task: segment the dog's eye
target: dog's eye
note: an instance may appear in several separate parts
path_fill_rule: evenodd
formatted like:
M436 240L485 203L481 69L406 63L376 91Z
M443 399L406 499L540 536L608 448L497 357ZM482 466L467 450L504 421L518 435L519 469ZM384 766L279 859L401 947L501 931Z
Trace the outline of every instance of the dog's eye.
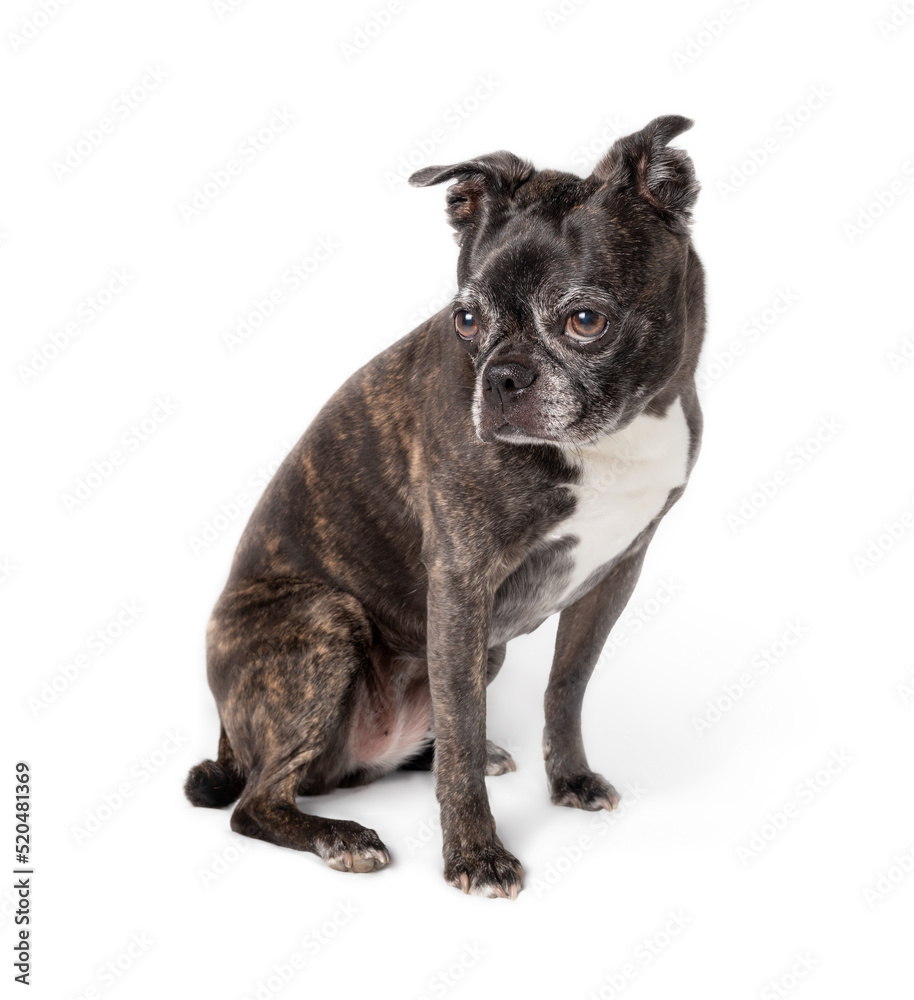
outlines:
M474 314L468 311L460 311L455 316L455 328L460 337L467 340L472 339L478 331L478 326Z
M607 317L602 314L589 310L581 310L568 317L565 328L565 333L574 339L581 341L591 341L600 337L606 330L608 323Z

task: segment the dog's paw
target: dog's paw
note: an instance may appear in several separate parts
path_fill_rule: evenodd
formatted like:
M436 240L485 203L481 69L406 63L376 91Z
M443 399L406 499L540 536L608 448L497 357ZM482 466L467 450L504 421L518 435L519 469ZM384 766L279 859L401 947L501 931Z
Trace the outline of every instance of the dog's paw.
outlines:
M551 800L553 804L593 811L605 810L613 811L620 801L619 793L602 775L589 771L573 776L558 777L551 780Z
M444 874L446 882L466 893L492 898L505 898L516 899L522 887L523 870L519 861L497 842L480 847L456 849L447 853Z
M491 776L500 775L510 771L516 771L516 765L511 755L505 750L499 747L490 740L486 740L487 763L486 768L486 775Z
M375 831L364 827L357 823L346 821L339 821L334 824L332 836L324 837L317 843L318 853L328 866L338 871L358 873L372 872L381 869L390 863L390 855Z

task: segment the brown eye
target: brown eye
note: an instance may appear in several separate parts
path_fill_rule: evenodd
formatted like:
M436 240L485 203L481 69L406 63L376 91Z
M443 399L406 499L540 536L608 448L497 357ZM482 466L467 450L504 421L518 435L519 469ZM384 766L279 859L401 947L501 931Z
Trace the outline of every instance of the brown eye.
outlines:
M608 324L607 317L602 314L589 310L582 310L569 316L565 328L565 333L574 339L581 341L591 341L599 338L606 330Z
M472 339L478 331L478 326L474 314L468 311L460 311L455 316L455 328L460 337L467 340Z

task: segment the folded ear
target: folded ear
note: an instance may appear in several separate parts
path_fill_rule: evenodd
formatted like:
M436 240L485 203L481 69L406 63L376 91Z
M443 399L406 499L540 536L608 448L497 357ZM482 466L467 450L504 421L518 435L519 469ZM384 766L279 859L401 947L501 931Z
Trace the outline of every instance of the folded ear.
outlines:
M518 187L530 177L534 170L532 164L506 151L500 151L449 166L431 166L420 169L409 177L409 184L416 186L429 186L456 178L458 182L447 190L447 216L455 231L455 238L459 245L466 232L479 217L484 208L509 201Z
M671 115L656 118L640 131L618 139L599 162L591 175L607 186L630 187L636 195L652 207L677 231L684 233L690 221L690 211L695 202L700 186L696 179L692 161L685 151L666 145L675 137L692 127L693 121L684 117Z

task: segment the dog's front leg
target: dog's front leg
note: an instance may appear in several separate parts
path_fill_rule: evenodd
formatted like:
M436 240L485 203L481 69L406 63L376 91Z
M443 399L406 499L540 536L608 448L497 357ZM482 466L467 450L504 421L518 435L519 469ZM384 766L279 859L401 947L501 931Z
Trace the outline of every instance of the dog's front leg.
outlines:
M582 739L581 714L585 690L610 631L625 607L637 583L649 539L653 534L652 527L640 542L640 547L620 560L600 583L560 614L554 658L545 696L545 725L543 747L551 798L555 804L591 810L614 809L620 800L617 791L602 775L594 772L589 767Z
M521 887L522 869L519 861L502 846L497 836L484 781L487 764L485 709L488 657L487 653L493 596L482 574L459 573L447 568L429 567L427 654L435 735L435 768L436 792L441 812L445 880L465 892L492 897L516 897Z

